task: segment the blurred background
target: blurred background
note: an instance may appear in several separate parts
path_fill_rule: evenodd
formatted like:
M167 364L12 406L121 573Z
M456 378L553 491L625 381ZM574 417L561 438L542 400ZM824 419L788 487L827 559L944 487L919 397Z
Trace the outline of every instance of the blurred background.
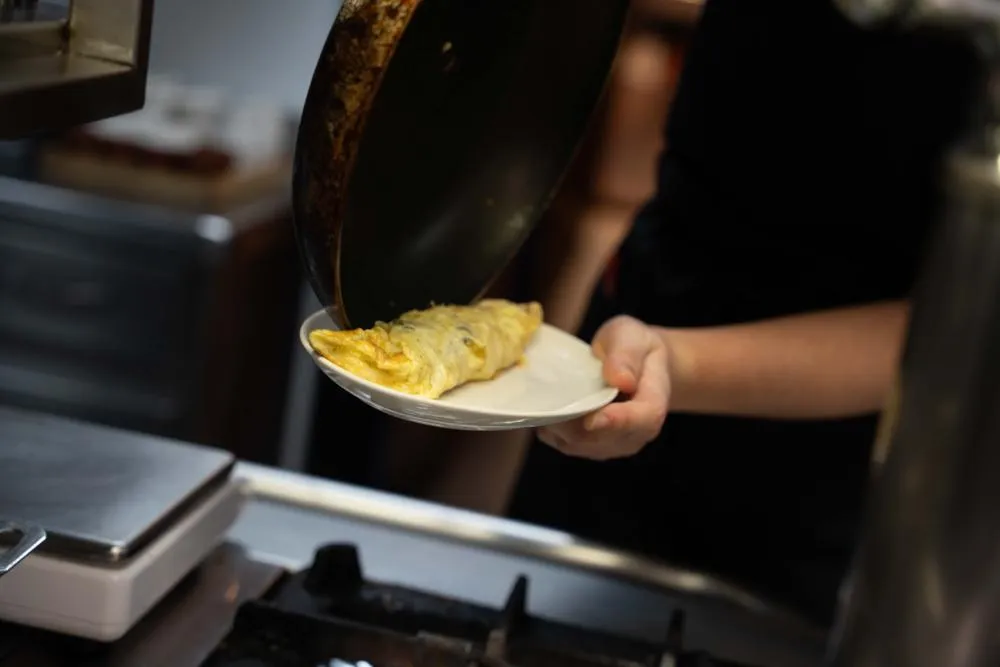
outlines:
M0 403L222 447L245 459L501 515L530 436L524 433L456 434L396 422L370 409L322 378L296 341L299 321L320 307L303 283L294 244L289 197L292 139L317 56L340 4L338 0L298 0L282 3L259 0L161 0L155 7L148 100L144 110L54 136L0 144ZM697 0L637 0L605 98L560 194L528 245L494 288L495 295L542 300L551 323L572 331L578 327L590 292L607 273L635 211L652 192L663 130L687 41L699 15Z

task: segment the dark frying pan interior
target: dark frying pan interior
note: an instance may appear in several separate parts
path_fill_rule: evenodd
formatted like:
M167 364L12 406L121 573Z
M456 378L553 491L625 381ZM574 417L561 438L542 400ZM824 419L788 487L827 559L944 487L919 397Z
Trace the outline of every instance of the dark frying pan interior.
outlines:
M419 3L388 64L360 136L356 159L348 173L336 213L298 200L311 195L299 165L320 163L324 156L308 155L331 147L311 134L326 129L308 116L326 117L326 110L313 107L330 99L312 90L304 112L298 148L295 191L299 241L313 288L325 306L337 308L342 325L366 326L433 303L467 303L477 299L516 252L545 209L573 155L601 93L616 52L627 7L627 0L424 0ZM324 85L322 63L313 82L313 89ZM336 47L336 25L325 50ZM341 219L308 220L318 215Z

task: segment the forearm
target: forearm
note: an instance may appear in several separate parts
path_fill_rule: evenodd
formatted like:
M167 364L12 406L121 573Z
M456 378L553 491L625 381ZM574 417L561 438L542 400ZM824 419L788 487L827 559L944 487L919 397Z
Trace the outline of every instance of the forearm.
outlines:
M844 417L870 413L881 409L892 384L908 318L908 303L900 301L786 317L747 324L695 329L660 329L670 351L672 387L671 411L783 419L811 419Z
M552 208L549 228L540 230L535 290L544 307L547 323L571 332L576 331L582 323L591 298L610 259L614 255L630 227L635 213L634 207L597 202L590 200L576 201L566 195L558 207Z

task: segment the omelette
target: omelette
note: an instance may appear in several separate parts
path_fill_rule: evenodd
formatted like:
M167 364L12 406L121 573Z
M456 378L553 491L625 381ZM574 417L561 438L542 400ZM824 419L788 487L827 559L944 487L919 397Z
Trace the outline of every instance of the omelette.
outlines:
M309 333L309 341L315 351L326 360L353 374L376 384L412 395L435 399L447 392L468 382L489 380L521 360L526 348L543 321L542 306L536 303L519 304L500 299L487 299L470 306L435 306L428 309L410 311L389 323L379 322L372 328L341 331L315 330Z

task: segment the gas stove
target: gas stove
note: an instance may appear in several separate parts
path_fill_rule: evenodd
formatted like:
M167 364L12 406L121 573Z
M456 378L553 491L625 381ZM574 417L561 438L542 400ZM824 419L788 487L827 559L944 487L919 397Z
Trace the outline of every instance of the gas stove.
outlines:
M0 407L0 515L45 527L49 539L0 580L0 667L98 667L367 666L545 667L734 665L711 659L721 655L771 667L813 667L818 648L811 633L766 608L707 585L685 595L681 577L649 580L650 587L627 583L635 571L622 567L592 574L578 561L559 561L543 555L568 546L535 534L494 519L463 514L290 473L250 466L238 469L227 453ZM626 556L576 544L586 557L628 560ZM436 537L418 526L450 526L454 532ZM336 535L345 543L325 544L314 537ZM407 516L397 525L380 523L380 517ZM361 563L367 558L376 580L365 578ZM469 535L491 536L483 543L466 542ZM708 648L713 656L692 652L689 647ZM635 632L637 639L611 635ZM352 515L360 506L371 514Z
M683 642L685 615L677 610L664 629L662 643L650 644L555 623L534 617L527 611L530 587L528 578L518 577L502 607L488 608L408 588L365 580L356 547L346 544L332 544L319 549L309 570L285 577L262 598L241 605L231 631L203 667L312 667L318 665L337 667L595 667L737 667L734 663L714 660L706 654L685 651Z
M685 614L677 610L665 625L662 642L650 643L583 629L535 617L528 613L530 582L525 576L515 580L504 604L491 608L388 583L366 580L356 547L348 544L331 544L318 549L310 568L296 573L253 560L239 546L225 544L122 638L112 643L95 642L11 624L0 624L0 667L333 667L747 667L684 647Z

